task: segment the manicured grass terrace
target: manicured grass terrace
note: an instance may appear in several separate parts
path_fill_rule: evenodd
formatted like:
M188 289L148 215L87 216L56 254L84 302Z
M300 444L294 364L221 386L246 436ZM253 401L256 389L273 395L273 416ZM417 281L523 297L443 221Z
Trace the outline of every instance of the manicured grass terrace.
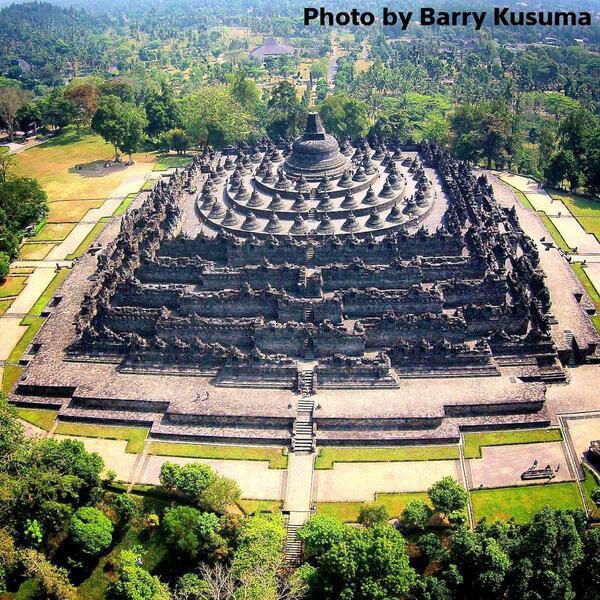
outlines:
M482 433L464 434L464 459L481 458L481 446L498 446L520 444L561 441L562 435L560 429L532 429L528 430L522 430Z
M459 451L457 446L408 446L406 447L383 447L379 448L361 447L323 447L319 449L315 464L316 469L332 469L335 462L395 462L437 460L459 460Z
M126 452L131 453L142 453L149 429L142 427L127 427L111 426L66 422L60 422L57 426L55 431L57 434L73 436L100 438L116 440L127 440Z
M50 430L56 418L57 411L40 409L17 408L17 414L21 419L46 431Z
M525 486L475 490L470 493L474 516L476 522L483 518L490 522L512 518L518 523L525 523L537 512L548 506L552 509L582 509L582 503L577 484L573 482L565 483L549 483Z
M375 503L386 507L391 518L395 518L400 517L404 509L408 503L414 500L424 501L430 504L428 497L426 492L407 492L405 493L386 493L376 494ZM360 509L364 504L363 502L322 502L317 504L317 513L334 517L339 519L344 522L357 522Z
M192 458L218 459L239 460L268 461L270 469L283 469L287 468L288 457L284 453L284 448L266 447L240 446L178 443L160 442L151 442L149 452L153 455Z

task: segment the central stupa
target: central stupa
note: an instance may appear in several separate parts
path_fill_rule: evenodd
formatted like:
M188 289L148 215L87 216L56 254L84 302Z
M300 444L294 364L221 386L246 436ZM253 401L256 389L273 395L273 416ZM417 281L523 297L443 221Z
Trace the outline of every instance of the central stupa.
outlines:
M318 113L308 113L305 133L294 141L292 152L284 164L284 171L293 176L303 176L308 180L319 180L326 175L330 177L339 177L348 167L350 160L341 153L336 139L325 132Z

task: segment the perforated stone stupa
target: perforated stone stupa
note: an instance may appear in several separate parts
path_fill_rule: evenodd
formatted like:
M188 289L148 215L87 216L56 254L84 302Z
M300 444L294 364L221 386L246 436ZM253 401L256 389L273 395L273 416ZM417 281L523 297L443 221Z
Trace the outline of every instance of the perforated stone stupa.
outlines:
M392 443L457 440L460 429L549 424L544 402L546 385L566 381L563 365L570 360L584 362L595 352L599 337L593 330L578 332L575 346L557 346L551 302L535 245L522 231L515 211L498 206L489 182L433 145L403 146L391 140L346 140L341 144L324 132L317 115L310 115L305 134L293 142L264 140L251 147L245 144L219 152L208 149L184 169L160 179L150 192L142 192L122 220L113 219L101 237L102 251L85 255L64 284L51 316L32 347L31 361L11 397L19 405L57 407L59 418L149 425L152 438L186 439L301 444ZM296 424L298 398L312 397L309 440L300 440Z

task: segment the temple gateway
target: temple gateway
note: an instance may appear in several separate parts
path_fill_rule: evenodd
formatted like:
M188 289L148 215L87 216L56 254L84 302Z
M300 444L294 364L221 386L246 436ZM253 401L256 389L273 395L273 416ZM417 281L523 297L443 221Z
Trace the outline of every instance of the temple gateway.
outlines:
M52 302L50 318L33 345L27 366L11 397L20 405L56 407L60 419L150 426L150 438L162 439L290 444L293 450L309 450L316 444L455 442L461 430L549 424L545 400L546 386L566 382L564 363L590 360L599 341L593 326L576 331L567 344L556 324L535 245L522 231L515 210L498 205L490 182L434 145L403 146L392 140L337 140L325 132L317 114L310 114L304 134L292 142L268 140L195 156L190 166L159 179L151 191L141 193L123 219L112 219L100 238L100 249L84 255Z

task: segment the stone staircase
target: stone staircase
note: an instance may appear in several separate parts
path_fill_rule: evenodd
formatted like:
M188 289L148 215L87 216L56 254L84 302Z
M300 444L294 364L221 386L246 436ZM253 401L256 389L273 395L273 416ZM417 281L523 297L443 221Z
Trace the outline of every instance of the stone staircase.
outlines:
M291 524L288 516L286 527L286 536L284 554L285 561L292 566L296 566L300 564L302 559L302 542L298 539L297 532L301 525L299 524Z
M292 450L296 452L312 452L315 444L313 430L313 421L314 401L311 397L313 393L313 370L307 370L299 373L298 378L298 389L302 395L298 402L297 413L293 428L292 443Z
M574 337L572 331L568 329L565 329L564 332L567 345L570 349L568 365L571 369L576 366L575 354L574 349Z
M314 323L314 307L310 305L304 308L303 316L305 324L306 323Z

